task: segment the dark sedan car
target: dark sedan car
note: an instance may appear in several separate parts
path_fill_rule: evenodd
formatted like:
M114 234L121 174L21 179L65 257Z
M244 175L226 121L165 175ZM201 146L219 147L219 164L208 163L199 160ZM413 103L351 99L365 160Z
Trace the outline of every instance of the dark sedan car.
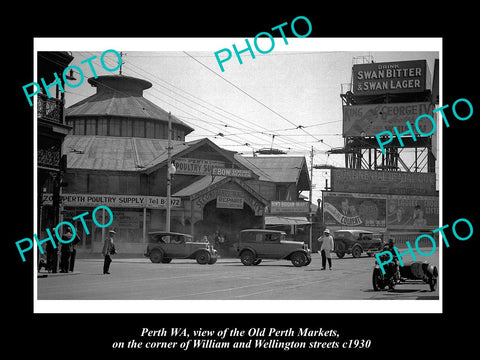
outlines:
M144 256L149 258L154 263L170 263L172 259L195 259L198 264L214 264L217 260L218 257L217 252L210 243L194 242L192 239L191 235L180 233L159 231L149 233L149 239Z
M365 252L370 256L374 253L381 250L383 245L383 241L379 235L368 231L351 229L353 230L338 230L333 232L334 243L335 247L335 252L339 258L343 258L347 254L352 254L352 256L356 258L360 257L363 252Z

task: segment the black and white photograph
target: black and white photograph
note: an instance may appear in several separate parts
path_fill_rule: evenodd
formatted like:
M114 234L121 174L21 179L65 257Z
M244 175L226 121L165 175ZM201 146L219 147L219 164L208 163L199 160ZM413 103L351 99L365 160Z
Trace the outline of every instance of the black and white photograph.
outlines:
M43 51L42 39L38 39L38 76L48 85L50 73L66 74L54 85L26 87L26 93L40 87L43 91L36 94L38 130L37 196L38 238L42 239L36 285L38 311L50 300L159 300L153 307L163 312L162 300L167 302L169 311L179 311L175 300L202 301L204 311L218 311L221 306L238 311L255 304L262 311L284 311L297 300L305 301L300 311L325 311L317 300L416 300L430 311L439 308L441 269L438 247L439 205L440 166L438 136L425 136L415 119L423 113L437 119L439 68L442 47L438 38L407 42L403 39L325 41L300 37L286 39L265 35L253 39L204 39L176 41L175 48L206 47L220 51L142 51L135 48L166 48L161 39L113 40L125 47L103 51ZM374 135L406 125L409 120L416 130L401 136L408 145L386 145L384 155ZM44 229L60 234L67 229L71 232L52 243ZM72 48L77 40L82 48L81 39L66 39ZM374 303L371 312L382 311L382 305ZM312 26L307 18L297 18L299 22ZM60 40L47 39L56 48ZM328 270L321 258L329 258ZM373 51L391 46L392 51ZM221 48L232 42L236 48ZM50 95L55 90L61 101ZM69 241L75 231L76 243ZM267 304L255 300L275 300ZM116 253L109 252L112 243Z
M452 39L434 31L412 37L388 33L378 36L320 34L317 29L319 18L310 12L287 12L250 23L238 21L246 31L208 31L208 35L173 37L171 31L137 35L99 36L35 34L29 39L30 58L21 62L30 72L14 84L18 102L28 120L29 136L23 137L22 160L9 175L12 184L7 192L18 197L14 208L21 225L9 225L9 256L21 270L13 281L26 326L62 332L62 321L72 325L71 335L78 342L80 334L94 339L86 351L130 356L233 352L246 353L379 354L388 348L389 334L417 341L421 332L430 342L443 339L442 321L453 311L469 312L452 301L467 297L475 285L471 270L477 215L462 203L475 196L471 146L477 102L468 88L462 93L457 74L467 71L452 56ZM26 119L15 119L20 132Z

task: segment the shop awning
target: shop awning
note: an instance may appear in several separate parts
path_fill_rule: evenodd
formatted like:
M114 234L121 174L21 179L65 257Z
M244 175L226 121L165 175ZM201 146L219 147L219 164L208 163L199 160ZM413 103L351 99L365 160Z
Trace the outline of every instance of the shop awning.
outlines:
M311 224L311 222L305 217L280 216L265 216L265 225L300 225Z

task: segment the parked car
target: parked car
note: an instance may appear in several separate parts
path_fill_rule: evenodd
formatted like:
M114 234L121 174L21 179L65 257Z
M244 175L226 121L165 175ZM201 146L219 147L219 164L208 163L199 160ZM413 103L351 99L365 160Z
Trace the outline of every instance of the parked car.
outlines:
M214 264L217 260L218 257L217 252L208 242L194 242L191 235L182 233L159 231L151 232L149 234L147 247L144 255L150 258L151 262L156 263L170 263L172 259L178 258L183 259L195 259L198 264Z
M379 235L369 231L352 229L346 230L338 230L333 232L334 243L335 247L335 252L338 258L343 258L347 254L351 254L355 258L359 258L364 251L370 256L374 253L381 250L383 245L383 241Z
M260 264L263 259L281 259L290 260L294 266L298 267L310 265L311 259L311 252L306 244L302 242L292 241L285 240L286 233L282 231L261 229L245 229L239 232L238 244L236 242L236 250L242 263L247 266Z

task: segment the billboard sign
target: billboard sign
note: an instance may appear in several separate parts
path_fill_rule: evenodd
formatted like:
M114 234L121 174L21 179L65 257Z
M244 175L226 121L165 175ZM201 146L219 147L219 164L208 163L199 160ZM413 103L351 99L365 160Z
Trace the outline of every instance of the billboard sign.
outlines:
M439 224L439 204L438 197L423 197L401 196L393 196L388 198L387 219L387 227L391 230L421 230L438 228Z
M377 95L389 93L401 93L424 92L430 85L430 75L426 60L415 60L411 61L404 61L377 63L357 64L353 66L353 93L356 95Z
M398 195L436 195L436 173L414 172L388 171L357 169L343 168L331 168L331 187L333 191L338 192L368 193Z
M386 228L386 197L365 194L323 192L323 198L324 225L328 226L353 227L375 227Z
M343 136L374 136L379 133L385 131L393 132L393 127L397 127L398 131L401 132L408 130L406 122L413 124L420 115L427 114L433 117L434 104L426 102L418 102L414 103L399 103L377 104L371 104L343 106ZM432 130L433 126L430 120L423 118L418 121L418 126L419 130L426 134ZM412 126L412 129L418 134L416 127Z
M334 192L323 192L323 215L325 225L336 228L353 228L357 227L362 228L368 227L373 228L380 228L390 230L415 231L430 231L438 227L439 221L439 202L437 196L412 196L369 194Z

